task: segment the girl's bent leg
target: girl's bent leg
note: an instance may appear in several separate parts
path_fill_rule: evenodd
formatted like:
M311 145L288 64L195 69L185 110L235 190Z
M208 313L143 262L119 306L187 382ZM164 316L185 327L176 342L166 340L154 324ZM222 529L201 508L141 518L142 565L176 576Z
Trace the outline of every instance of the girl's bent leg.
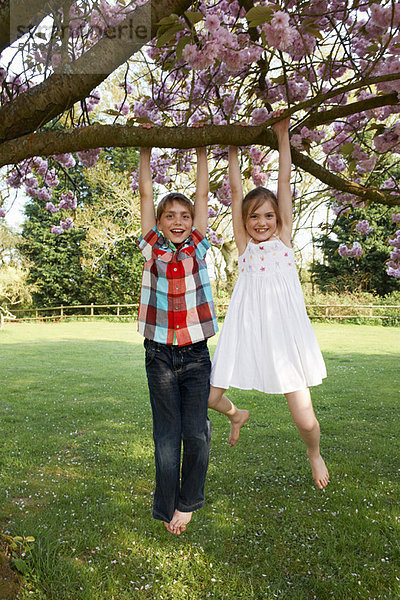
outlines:
M233 447L238 441L241 427L246 423L249 417L249 412L244 409L238 409L224 394L226 390L221 388L210 386L210 393L208 403L209 408L226 415L229 419L231 423L230 434L227 442Z
M310 392L308 388L301 390L285 394L292 417L307 448L307 454L312 470L313 478L318 488L322 489L328 484L329 478L329 474L325 463L320 454L320 428L319 423L315 416L311 400Z

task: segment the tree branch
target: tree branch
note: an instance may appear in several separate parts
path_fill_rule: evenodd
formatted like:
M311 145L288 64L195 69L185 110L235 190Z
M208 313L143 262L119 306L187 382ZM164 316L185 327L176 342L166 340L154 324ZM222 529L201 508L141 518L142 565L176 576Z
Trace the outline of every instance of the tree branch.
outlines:
M337 120L337 119L376 108L391 105L399 105L399 100L397 92L393 92L387 94L376 96L360 101L354 102L336 107L330 110L315 112L308 117L301 123L301 127L307 127L308 129Z
M258 126L246 126L228 125L218 126L210 125L199 128L181 127L156 127L149 129L138 127L115 125L95 125L65 131L41 132L3 143L0 147L0 166L17 163L23 159L35 156L44 156L90 149L97 147L118 146L124 147L133 146L188 149L202 146L221 145L230 145L243 146L258 144L277 150L278 146L276 137L269 125L274 121L270 119L266 124ZM364 187L333 173L292 147L292 156L293 164L314 176L329 187L358 196L365 201L370 201L388 206L397 206L400 202L400 196L376 189Z
M40 84L26 91L0 109L0 142L18 137L31 132L47 123L70 108L78 101L82 100L109 75L149 41L148 39L138 40L133 43L123 39L119 40L103 37L96 45L71 64L67 65L68 71L64 73L56 73ZM174 13L180 15L191 6L193 0L153 0L133 11L135 22L142 23L146 21L146 15L149 8L151 9L151 25L150 38L155 37L160 19ZM124 31L130 29L133 17L129 17L119 25L119 30ZM100 64L102 73L98 72Z

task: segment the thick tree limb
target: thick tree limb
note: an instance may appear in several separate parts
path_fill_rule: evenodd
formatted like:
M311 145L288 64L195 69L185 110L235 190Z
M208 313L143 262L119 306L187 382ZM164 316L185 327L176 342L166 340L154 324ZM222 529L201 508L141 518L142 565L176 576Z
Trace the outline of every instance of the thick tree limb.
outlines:
M301 127L306 127L310 129L316 126L332 122L343 117L359 113L376 108L390 105L394 106L399 104L399 100L397 92L394 92L377 96L376 96L360 101L350 103L327 110L313 113L301 123Z
M68 74L54 74L42 83L26 91L0 109L0 141L9 140L34 131L73 106L78 101L82 100L135 52L149 40L147 39L133 43L125 41L103 37L95 46L86 52L78 59L69 65ZM151 12L151 26L150 39L156 35L159 20L173 13L180 15L191 6L193 0L152 0L150 4ZM145 22L149 3L136 9L134 16L135 22L141 23ZM129 18L118 26L124 31L132 25ZM102 73L98 73L100 64Z
M95 125L77 129L31 134L12 141L5 142L0 147L0 166L16 163L25 158L36 156L49 156L60 153L91 149L96 147L119 146L123 147L134 146L187 149L201 146L222 145L232 145L241 146L260 144L273 149L278 149L277 140L270 126L271 120L267 124L253 127L232 125L218 126L205 126L201 128L179 127L155 127L151 129L116 125ZM365 200L389 206L397 206L400 202L400 197L377 189L365 188L338 175L332 173L309 157L292 148L293 164L313 175L329 187L353 194Z

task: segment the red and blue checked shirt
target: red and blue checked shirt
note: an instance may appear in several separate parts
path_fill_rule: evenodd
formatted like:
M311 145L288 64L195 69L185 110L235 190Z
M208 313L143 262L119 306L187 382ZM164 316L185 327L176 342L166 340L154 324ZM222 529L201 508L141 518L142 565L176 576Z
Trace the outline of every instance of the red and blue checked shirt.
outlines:
M138 245L145 259L143 270L138 320L138 330L144 337L160 343L183 346L207 339L217 332L218 328L205 258L206 253L210 246L209 242L198 230L193 228L190 237L177 249L155 227L144 236L139 236Z

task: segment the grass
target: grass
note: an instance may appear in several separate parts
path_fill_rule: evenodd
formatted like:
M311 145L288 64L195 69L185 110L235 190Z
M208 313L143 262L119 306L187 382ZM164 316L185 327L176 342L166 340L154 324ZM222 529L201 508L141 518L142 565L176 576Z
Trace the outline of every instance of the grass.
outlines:
M224 417L212 412L213 440L204 508L195 514L185 535L173 537L151 515L154 474L150 408L147 395L142 342L133 323L68 323L52 324L8 324L0 334L0 531L13 535L36 537L26 561L29 569L17 598L41 600L118 600L145 599L170 600L331 599L396 599L400 598L399 547L399 387L398 370L399 332L397 328L349 325L314 324L328 368L328 378L312 392L315 409L321 424L323 452L330 470L331 483L322 493L314 487L303 447L282 397L232 390L232 400L251 411L251 419L235 449L227 445L228 426ZM210 350L214 351L216 340L210 340Z

